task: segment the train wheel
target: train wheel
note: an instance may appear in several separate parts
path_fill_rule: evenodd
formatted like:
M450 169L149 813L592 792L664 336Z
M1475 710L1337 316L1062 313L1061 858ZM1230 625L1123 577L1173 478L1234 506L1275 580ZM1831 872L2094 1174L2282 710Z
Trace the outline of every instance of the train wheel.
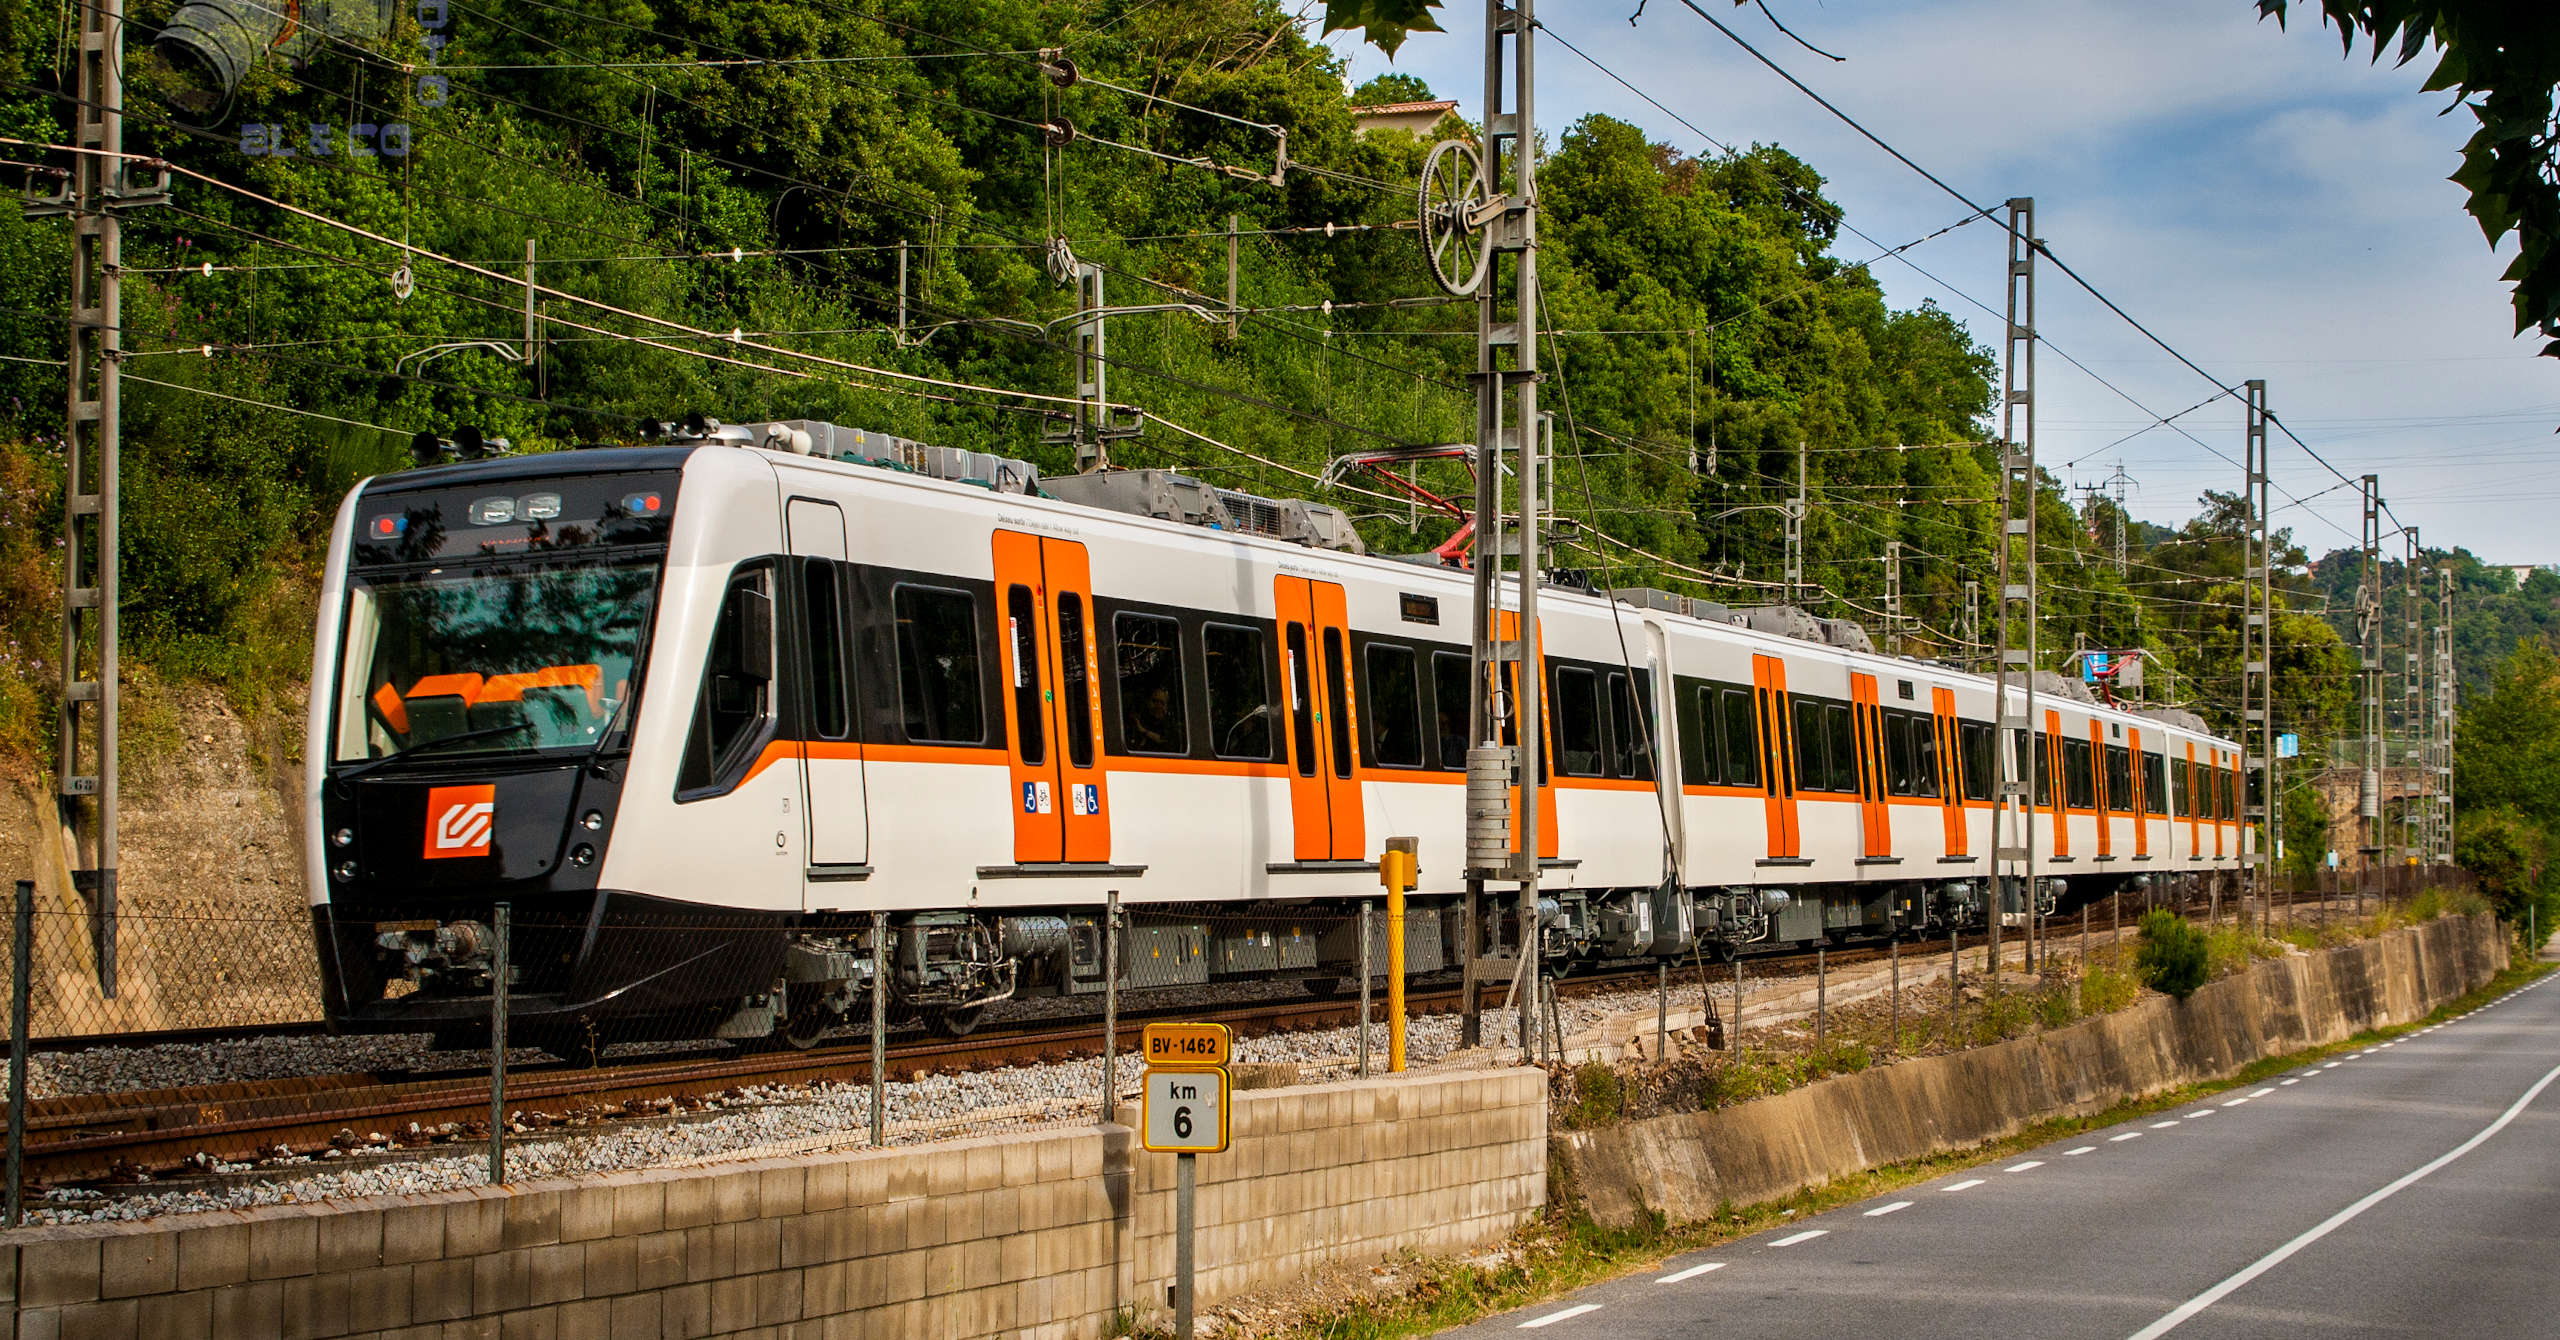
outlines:
M795 1010L775 1036L784 1044L794 1050L807 1051L817 1046L834 1027L842 1021L841 1016L828 1013L811 1005Z
M965 1037L974 1032L983 1020L985 1010L983 1006L960 1009L927 1010L922 1017L927 1030L940 1036L955 1039Z

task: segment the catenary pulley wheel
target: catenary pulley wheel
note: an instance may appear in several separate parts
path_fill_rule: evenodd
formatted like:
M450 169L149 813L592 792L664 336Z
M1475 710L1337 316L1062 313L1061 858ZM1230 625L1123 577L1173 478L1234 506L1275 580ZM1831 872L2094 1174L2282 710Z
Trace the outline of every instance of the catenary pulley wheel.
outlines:
M1426 159L1418 189L1417 216L1420 239L1435 280L1452 296L1466 296L1476 291L1490 269L1493 236L1478 225L1492 199L1482 159L1473 145L1453 140L1437 144Z

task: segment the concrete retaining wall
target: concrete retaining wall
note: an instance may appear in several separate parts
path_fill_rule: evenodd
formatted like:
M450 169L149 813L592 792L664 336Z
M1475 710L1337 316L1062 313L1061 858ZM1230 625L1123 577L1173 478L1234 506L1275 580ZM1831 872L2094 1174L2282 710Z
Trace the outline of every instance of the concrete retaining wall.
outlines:
M1102 1336L1124 1306L1150 1317L1163 1309L1171 1269L1172 1157L1138 1152L1126 1108L1120 1124L1026 1133L890 1151L841 1153L409 1197L0 1232L0 1307L16 1340L141 1336L477 1338L863 1336L931 1338ZM1199 1256L1203 1301L1284 1280L1317 1263L1374 1259L1396 1250L1455 1251L1499 1240L1544 1204L1545 1096L1541 1071L1498 1070L1237 1093L1230 1152L1200 1159Z
M2185 1003L2151 997L2124 1011L1986 1048L1883 1066L1745 1104L1554 1136L1555 1152L1596 1220L1614 1226L1630 1225L1650 1210L1677 1222L1709 1218L1720 1204L1742 1205L1779 1197L1864 1169L1976 1145L2052 1117L2087 1114L2183 1084L2225 1076L2260 1058L2348 1037L2366 1029L2413 1020L2486 981L2509 962L2506 938L2491 917L2444 919L2361 943L2268 962L2204 987Z

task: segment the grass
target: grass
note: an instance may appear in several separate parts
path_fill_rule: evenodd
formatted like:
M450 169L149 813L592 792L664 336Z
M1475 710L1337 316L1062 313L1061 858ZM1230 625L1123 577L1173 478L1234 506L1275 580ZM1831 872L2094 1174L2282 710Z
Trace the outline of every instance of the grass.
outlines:
M1977 1147L1869 1170L1786 1198L1747 1207L1722 1207L1710 1221L1674 1226L1656 1219L1629 1229L1609 1229L1564 1209L1577 1202L1561 1173L1550 1169L1550 1212L1520 1233L1500 1265L1418 1261L1419 1280L1398 1296L1360 1301L1305 1318L1275 1334L1280 1340L1385 1340L1422 1335L1555 1298L1587 1285L1655 1266L1669 1256L1727 1243L1809 1216L2068 1137L2194 1102L2201 1097L2252 1084L2314 1060L2404 1035L2469 1010L2552 971L2551 965L2528 962L2500 973L2485 985L2415 1021L2364 1032L2338 1042L2253 1062L2232 1075L2121 1104L2093 1116L2054 1119Z

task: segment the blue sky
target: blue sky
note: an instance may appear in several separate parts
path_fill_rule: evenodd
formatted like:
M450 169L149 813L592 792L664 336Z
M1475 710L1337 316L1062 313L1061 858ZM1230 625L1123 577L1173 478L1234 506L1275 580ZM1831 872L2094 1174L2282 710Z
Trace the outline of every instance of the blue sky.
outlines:
M2430 58L2402 70L2341 56L2335 31L2305 24L2317 7L2303 0L2290 33L2257 20L2250 0L1900 0L1768 0L1804 39L1847 58L1836 65L1788 41L1755 9L1701 0L1739 35L1959 190L1984 203L2033 195L2047 245L2132 314L2224 381L2264 377L2273 411L2345 474L2376 473L2393 512L2432 545L2462 543L2492 562L2560 562L2560 539L2547 520L2560 499L2560 360L2535 358L2536 339L2515 339L2503 272L2513 246L2491 252L2447 177L2474 121L2421 89ZM1674 0L1650 0L1634 28L1635 0L1547 0L1544 24L1721 141L1781 144L1821 170L1852 225L1893 247L1955 221L1965 209L1834 119ZM2096 483L2124 462L2136 515L2175 524L2205 488L2237 491L2240 469L2168 428L2110 444L2215 391L2048 267L2038 282L2043 337L2149 408L2147 413L2049 351L2039 360L2038 456L2065 480ZM1991 345L1999 324L1960 294L1999 306L2004 240L1998 227L1979 222L1908 253L1946 286L1887 260L1876 271L1897 306L1935 298ZM1711 147L1552 40L1539 46L1538 122L1550 136L1589 111L1615 115L1688 152ZM1441 16L1448 33L1414 35L1395 61L1338 33L1354 82L1391 69L1419 75L1474 116L1481 84L1481 4L1451 0ZM2328 470L2279 436L2274 458L2277 516L2314 553L2357 542L2357 501ZM2244 416L2233 399L2179 419L2196 438L2239 460ZM1840 254L1862 260L1880 250L1844 236Z

